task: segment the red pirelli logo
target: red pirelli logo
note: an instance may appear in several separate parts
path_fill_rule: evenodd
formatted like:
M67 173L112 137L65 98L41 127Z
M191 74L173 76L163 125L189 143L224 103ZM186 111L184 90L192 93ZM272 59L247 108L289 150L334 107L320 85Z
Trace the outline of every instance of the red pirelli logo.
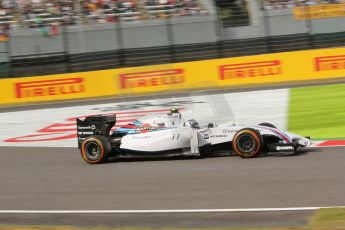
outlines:
M121 74L120 77L120 87L123 89L129 88L146 87L154 86L171 85L183 83L185 82L184 70L182 69L170 69L166 70L163 70L143 72L131 73Z
M340 55L336 56L332 56L316 57L315 60L315 70L318 71L340 70L344 70L345 68L345 55Z
M247 63L243 63L224 65L220 66L220 80L236 79L243 78L259 77L272 76L282 74L282 65L280 60L270 60L272 61L253 62Z
M37 81L33 81L17 83L15 85L15 90L16 98L40 97L43 96L51 96L69 94L81 93L85 91L85 87L83 78L66 78L62 79L46 80Z

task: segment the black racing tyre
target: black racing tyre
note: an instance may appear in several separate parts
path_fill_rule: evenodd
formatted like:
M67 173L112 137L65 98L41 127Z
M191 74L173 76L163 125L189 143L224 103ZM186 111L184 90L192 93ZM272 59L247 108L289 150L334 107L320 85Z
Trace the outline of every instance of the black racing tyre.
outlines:
M274 128L278 128L276 126L272 124L267 122L264 122L257 125L262 126L264 126Z
M249 128L245 128L238 131L235 135L232 142L232 147L234 152L239 156L243 158L253 158L259 155L261 152L264 146L264 142L262 137L258 131L254 129Z
M89 163L92 164L98 164L103 163L107 161L112 151L111 145L109 141L106 137L99 135L93 135L95 136L90 136L86 138L83 142L81 146L81 154L84 160Z

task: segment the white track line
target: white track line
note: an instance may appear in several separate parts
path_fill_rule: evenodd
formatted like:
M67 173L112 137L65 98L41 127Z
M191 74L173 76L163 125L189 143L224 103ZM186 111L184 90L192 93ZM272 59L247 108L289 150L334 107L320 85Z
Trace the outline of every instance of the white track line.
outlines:
M227 209L188 209L166 210L0 210L0 214L103 214L101 213L110 214L126 214L155 213L200 213L235 212L260 212L293 211L309 211L322 209L339 208L345 208L345 206L328 206L326 207L298 207L276 208L261 208Z

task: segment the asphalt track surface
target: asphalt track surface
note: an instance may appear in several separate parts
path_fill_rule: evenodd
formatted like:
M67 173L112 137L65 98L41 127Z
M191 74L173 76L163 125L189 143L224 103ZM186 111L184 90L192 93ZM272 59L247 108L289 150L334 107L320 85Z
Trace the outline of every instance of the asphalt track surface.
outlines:
M1 147L0 176L1 191L0 202L2 210L113 210L192 209L260 208L271 208L313 206L336 206L345 204L345 185L344 181L345 169L345 149L339 147L314 149L295 155L269 155L253 159L241 159L235 156L221 156L203 159L192 158L117 160L101 165L89 165L82 160L77 149L69 148L29 148ZM311 212L235 213L141 214L76 214L72 215L32 214L0 214L0 224L39 224L92 226L96 225L117 226L174 227L192 227L259 226L295 226L304 224Z
M345 206L345 159L345 148L340 147L328 148L314 148L295 155L278 154L265 156L253 159L242 159L235 156L220 156L203 159L190 158L114 160L110 163L99 165L89 165L83 161L77 149L73 148L40 148L18 147L0 147L0 210L103 210L212 209L308 207L333 206ZM312 211L279 211L281 212L221 213L168 213L134 214L0 214L0 224L97 226L101 225L119 227L129 226L148 227L224 227L299 226L305 224ZM61 103L54 105L38 105L0 109L0 112L67 106ZM71 102L67 105L78 105L114 101L114 98L89 102Z

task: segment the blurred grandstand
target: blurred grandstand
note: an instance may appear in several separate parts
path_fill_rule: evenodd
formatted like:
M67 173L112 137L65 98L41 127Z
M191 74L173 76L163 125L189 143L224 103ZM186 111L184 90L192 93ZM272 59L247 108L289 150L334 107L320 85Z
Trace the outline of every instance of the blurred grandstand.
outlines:
M337 46L345 45L345 0L173 0L1 0L0 15L0 57L2 77L26 76L116 68L126 66L135 66L226 57ZM316 6L327 6L322 8Z
M312 6L326 4L337 4L345 2L342 0L265 0L263 5L264 9L270 10L275 9L283 9L296 7L305 6Z
M96 23L117 22L121 19L127 21L137 21L149 18L158 18L175 17L195 15L206 15L209 13L198 0L108 0L83 0L79 1L67 0L1 0L0 16L1 24L7 24L11 29L24 28L41 27L44 25L69 25L89 23Z

